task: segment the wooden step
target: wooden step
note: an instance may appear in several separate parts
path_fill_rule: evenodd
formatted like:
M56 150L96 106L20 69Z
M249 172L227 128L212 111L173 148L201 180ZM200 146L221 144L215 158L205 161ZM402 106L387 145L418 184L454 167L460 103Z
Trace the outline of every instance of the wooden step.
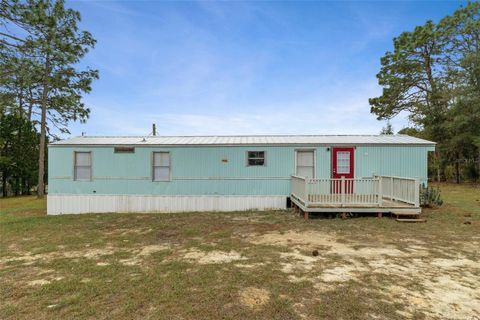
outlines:
M426 222L426 219L414 218L415 219L403 218L396 218L396 221L401 222Z
M421 213L416 210L406 210L404 211L392 211L391 213L398 216L416 216L421 215L419 214Z

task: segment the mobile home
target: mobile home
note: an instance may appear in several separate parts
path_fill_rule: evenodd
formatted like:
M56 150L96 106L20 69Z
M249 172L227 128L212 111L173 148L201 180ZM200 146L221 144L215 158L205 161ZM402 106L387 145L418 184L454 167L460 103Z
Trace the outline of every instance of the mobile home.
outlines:
M406 135L270 135L266 136L177 136L119 137L84 136L51 143L48 148L48 214L86 213L95 212L171 212L194 211L232 211L256 209L284 209L291 203L305 209L309 208L313 211L344 211L351 210L387 212L393 208L418 209L418 185L427 182L427 153L435 150L435 143Z

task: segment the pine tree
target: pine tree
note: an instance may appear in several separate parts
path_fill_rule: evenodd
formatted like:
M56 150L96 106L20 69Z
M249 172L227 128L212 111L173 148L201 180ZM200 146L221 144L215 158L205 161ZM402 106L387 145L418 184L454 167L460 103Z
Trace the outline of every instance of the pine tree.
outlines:
M30 75L25 82L15 87L21 91L25 89L26 95L20 93L21 97L28 97L28 105L31 109L31 114L38 115L40 130L38 166L38 197L43 197L44 193L45 159L45 147L47 134L52 135L55 129L62 133L68 133L68 125L70 121L76 121L85 122L91 110L83 104L82 97L91 91L91 84L93 80L98 78L98 71L90 69L81 70L77 65L80 61L95 44L95 40L89 32L79 31L77 25L80 20L80 13L74 10L65 8L64 1L40 0L31 0L23 1L15 0L8 2L2 1L0 8L0 14L4 25L9 24L21 29L22 36L4 32L0 33L3 37L0 41L3 54L12 57L11 68L7 68L6 77L10 77L10 83L14 83L12 77L16 77L27 69ZM18 63L19 56L29 62L22 65ZM21 104L19 108L24 109Z
M423 137L438 142L435 163L439 180L447 163L453 164L456 172L456 181L460 182L460 163L478 155L480 162L480 150L476 141L479 141L478 122L480 115L480 2L473 2L457 10L451 15L444 18L437 24L429 21L410 32L404 32L394 40L394 50L385 54L381 59L381 69L377 76L383 91L381 96L370 99L371 111L380 120L389 119L403 112L407 112L416 130L420 130Z

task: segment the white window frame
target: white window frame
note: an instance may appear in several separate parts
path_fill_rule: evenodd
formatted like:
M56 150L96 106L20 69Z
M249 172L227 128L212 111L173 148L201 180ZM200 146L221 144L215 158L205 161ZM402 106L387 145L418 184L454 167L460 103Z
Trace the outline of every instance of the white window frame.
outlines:
M297 175L297 153L300 152L313 152L313 177L310 179L316 179L317 175L317 162L316 157L317 149L315 148L304 148L300 149L295 149L294 156L294 175Z
M257 167L261 167L266 166L267 162L267 152L264 150L249 150L247 151L246 152L246 166ZM262 165L251 165L249 162L250 159L263 159L264 161ZM249 155L250 152L263 152L263 158L257 157L250 158Z
M73 180L76 181L92 181L93 173L93 163L92 152L90 151L74 151L73 158ZM78 166L77 163L77 154L79 154L80 153L85 153L89 154L90 158L90 165L88 166ZM80 167L86 167L90 168L90 174L89 178L85 179L81 179L77 178L77 168Z
M351 152L353 151L336 151L337 159L335 159L337 167L336 168L336 173L339 174L350 174L351 172L351 161L350 163L351 156ZM339 154L344 155L348 155L347 158L342 158L341 161L342 159L342 163L339 163ZM348 168L348 171L343 170L343 169ZM345 160L346 160L346 164L344 163L343 162ZM338 170L340 169L338 168L342 168L342 170Z
M172 162L171 153L168 151L153 151L151 157L152 182L168 182L172 180ZM164 153L168 154L169 162L169 166L156 166L155 163L155 154L157 153ZM168 178L163 180L157 179L155 179L155 168L158 168L169 168L169 173Z

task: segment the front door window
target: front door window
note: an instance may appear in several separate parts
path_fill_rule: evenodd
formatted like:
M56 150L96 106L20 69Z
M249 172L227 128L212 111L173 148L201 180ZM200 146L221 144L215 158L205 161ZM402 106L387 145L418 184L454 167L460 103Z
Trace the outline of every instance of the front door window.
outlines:
M341 151L337 152L337 170L336 170L338 174L349 174L350 172L350 151Z

